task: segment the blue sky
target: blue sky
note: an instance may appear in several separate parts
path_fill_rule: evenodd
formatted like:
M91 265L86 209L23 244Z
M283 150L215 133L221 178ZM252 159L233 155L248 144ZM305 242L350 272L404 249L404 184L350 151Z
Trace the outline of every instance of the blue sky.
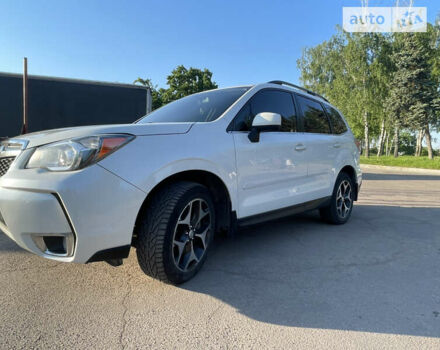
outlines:
M208 0L153 1L75 0L52 1L36 0L29 1L13 0L1 0L0 5L0 71L22 72L22 57L28 56L30 74L59 76L109 81L131 82L139 76L152 78L158 85L163 86L170 71L179 64L197 67L206 67L214 72L214 80L221 86L261 82L276 79L282 79L297 82L298 76L296 61L300 56L303 47L317 44L331 36L336 25L342 23L342 6L358 6L360 1L311 0L303 1L272 1ZM440 10L440 2L415 0L415 5L428 7L428 15L432 21ZM394 1L380 1L385 5Z
M138 76L151 78L157 85L165 87L167 75L179 64L201 68L209 68L214 74L214 80L221 86L227 86L261 82L277 79L298 82L299 73L295 64L303 47L315 45L327 39L334 33L336 24L342 24L342 6L359 6L360 0L268 0L264 1L252 0L216 0L144 1L88 0L0 0L0 72L22 72L22 57L28 56L30 74L56 76L132 83ZM428 6L428 19L432 22L440 10L440 2L435 0L414 0L414 6ZM389 6L395 1L379 0L369 3Z

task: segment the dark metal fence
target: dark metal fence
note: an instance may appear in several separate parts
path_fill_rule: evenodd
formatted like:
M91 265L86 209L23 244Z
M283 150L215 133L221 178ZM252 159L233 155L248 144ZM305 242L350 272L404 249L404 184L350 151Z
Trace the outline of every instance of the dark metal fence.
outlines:
M131 123L146 114L151 105L151 95L149 90L142 86L57 78L29 76L28 85L29 94L28 101L28 131L31 132L50 129L85 125ZM17 74L0 73L0 138L19 134L22 128L23 110L22 76Z

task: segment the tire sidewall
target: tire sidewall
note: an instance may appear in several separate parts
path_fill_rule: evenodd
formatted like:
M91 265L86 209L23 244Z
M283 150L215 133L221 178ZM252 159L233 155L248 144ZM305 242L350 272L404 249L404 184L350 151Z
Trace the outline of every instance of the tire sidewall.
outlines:
M215 230L215 207L208 190L204 187L200 185L193 188L188 191L180 198L175 206L168 222L164 239L164 244L163 257L165 273L173 283L179 284L191 279L202 267L206 259L212 243ZM200 198L206 201L210 211L211 219L211 223L210 234L208 235L207 248L203 256L197 265L189 271L185 272L181 271L175 264L173 254L173 246L174 230L180 215L189 202L197 198Z

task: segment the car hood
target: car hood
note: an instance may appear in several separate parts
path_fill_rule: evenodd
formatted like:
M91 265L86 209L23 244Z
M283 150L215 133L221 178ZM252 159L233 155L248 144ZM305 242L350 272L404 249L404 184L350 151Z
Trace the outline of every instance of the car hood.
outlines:
M123 133L138 136L163 135L183 134L188 133L194 123L149 123L147 124L131 124L109 125L88 126L56 129L26 134L14 137L14 139L26 140L29 142L27 148L30 148L50 143L68 139L104 134Z

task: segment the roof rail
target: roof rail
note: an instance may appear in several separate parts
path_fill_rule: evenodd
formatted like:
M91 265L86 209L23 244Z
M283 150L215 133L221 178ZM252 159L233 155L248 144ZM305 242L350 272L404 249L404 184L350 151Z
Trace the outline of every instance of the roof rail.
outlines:
M328 100L321 95L318 94L312 91L300 86L287 82L279 80L275 80L273 81L269 81L268 83L276 84L281 85L286 85L303 91L311 95L319 97L324 100L328 102L329 102Z

